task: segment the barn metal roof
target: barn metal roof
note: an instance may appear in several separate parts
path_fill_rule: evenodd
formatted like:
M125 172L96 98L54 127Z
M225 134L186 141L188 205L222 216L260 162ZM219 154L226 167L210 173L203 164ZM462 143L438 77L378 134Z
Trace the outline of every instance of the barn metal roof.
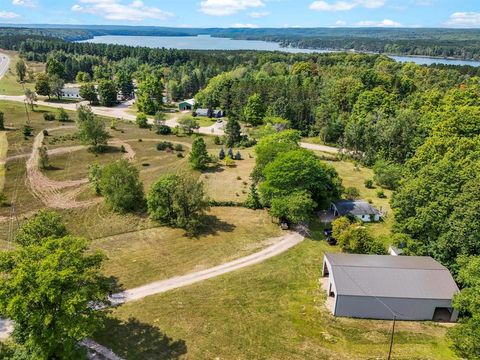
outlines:
M331 267L333 279L338 295L386 297L401 298L432 299L451 299L459 290L448 269L430 257L411 256L368 255L348 254L324 254Z
M334 203L335 206L340 215L345 215L349 213L356 215L376 215L381 214L376 208L366 201L358 200L341 200Z

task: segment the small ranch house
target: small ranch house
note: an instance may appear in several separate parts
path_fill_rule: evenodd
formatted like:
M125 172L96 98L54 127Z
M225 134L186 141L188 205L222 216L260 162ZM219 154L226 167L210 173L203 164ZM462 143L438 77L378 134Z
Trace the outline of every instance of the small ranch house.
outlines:
M330 309L335 316L377 319L391 319L395 316L398 320L412 320L457 321L458 313L452 308L452 298L459 290L448 269L430 257L410 256L369 255L345 254L341 253L333 254L326 253L324 257L323 266L323 276L325 280L321 282L327 291L327 304L331 304Z
M196 103L195 99L188 99L190 100L185 100L179 103L179 110L182 111L192 111Z
M334 216L344 216L349 214L354 216L364 222L379 221L381 217L381 214L376 208L366 201L360 200L341 200L331 204L330 209L333 213Z
M195 111L195 113L196 115L202 117L221 118L223 117L223 111L221 110L211 110L211 114L209 114L209 109L202 109L200 108Z
M61 97L66 98L77 99L81 99L80 94L80 88L78 87L64 87L62 90L62 92Z

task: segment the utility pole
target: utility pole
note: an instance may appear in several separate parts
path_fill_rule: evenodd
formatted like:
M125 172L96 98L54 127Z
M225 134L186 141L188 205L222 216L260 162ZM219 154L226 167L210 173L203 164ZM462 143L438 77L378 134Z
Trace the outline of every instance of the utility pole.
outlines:
M394 314L393 321L393 325L391 334L390 345L388 357L388 360L391 360L392 349L393 347L394 334L395 330L396 317Z

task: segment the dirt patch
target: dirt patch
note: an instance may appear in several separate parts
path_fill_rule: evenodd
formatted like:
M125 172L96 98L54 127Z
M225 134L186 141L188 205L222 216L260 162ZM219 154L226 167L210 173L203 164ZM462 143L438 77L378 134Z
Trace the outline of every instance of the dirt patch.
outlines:
M88 178L77 180L57 181L49 179L39 168L39 150L42 146L44 138L43 132L40 132L35 138L33 144L31 153L26 163L27 175L27 181L29 182L32 192L47 206L52 208L69 209L87 207L97 203L101 199L97 199L82 201L76 199L79 194L83 192L88 184ZM134 159L135 153L131 146L127 143L118 139L113 139L110 144L124 146L125 150L124 157L129 160ZM86 148L83 146L75 146L71 147L57 148L48 152L52 155L57 155L80 150ZM50 132L55 130L68 128L62 127L49 129Z

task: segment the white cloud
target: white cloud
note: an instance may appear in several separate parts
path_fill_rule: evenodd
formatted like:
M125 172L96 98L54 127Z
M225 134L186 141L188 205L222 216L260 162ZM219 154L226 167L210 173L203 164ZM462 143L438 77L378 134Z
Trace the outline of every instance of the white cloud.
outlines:
M340 1L333 3L328 3L325 1L316 1L310 4L310 9L318 11L347 11L352 9L358 5L355 3L349 3L344 1Z
M200 3L200 11L206 14L214 16L226 16L234 14L240 11L245 10L251 8L257 8L264 7L265 5L262 0L205 0Z
M345 26L347 25L346 21L342 20L338 20L335 22L335 26L339 26L340 27Z
M371 8L378 8L384 6L386 0L359 0L343 1L329 2L321 0L311 2L310 9L318 11L348 11L353 9L357 7Z
M444 24L453 27L480 27L480 13L476 12L457 12L452 14L451 14L449 20Z
M13 12L4 11L0 11L0 19L12 19L20 17L21 16Z
M366 27L402 27L402 24L389 19L385 19L381 21L361 21L356 23L357 26Z
M36 1L32 0L12 0L12 4L16 6L31 7L36 7Z
M255 18L260 18L270 15L270 12L251 12L249 15L250 17Z
M259 26L255 24L248 23L242 24L244 23L236 23L229 26L232 28L258 28Z
M140 21L146 19L159 19L163 20L169 17L173 16L173 14L155 7L145 6L143 2L144 1L136 0L129 4L122 4L120 0L79 0L79 3L72 6L71 10L77 12L89 13L103 17L108 20L121 21L119 20L134 21Z

